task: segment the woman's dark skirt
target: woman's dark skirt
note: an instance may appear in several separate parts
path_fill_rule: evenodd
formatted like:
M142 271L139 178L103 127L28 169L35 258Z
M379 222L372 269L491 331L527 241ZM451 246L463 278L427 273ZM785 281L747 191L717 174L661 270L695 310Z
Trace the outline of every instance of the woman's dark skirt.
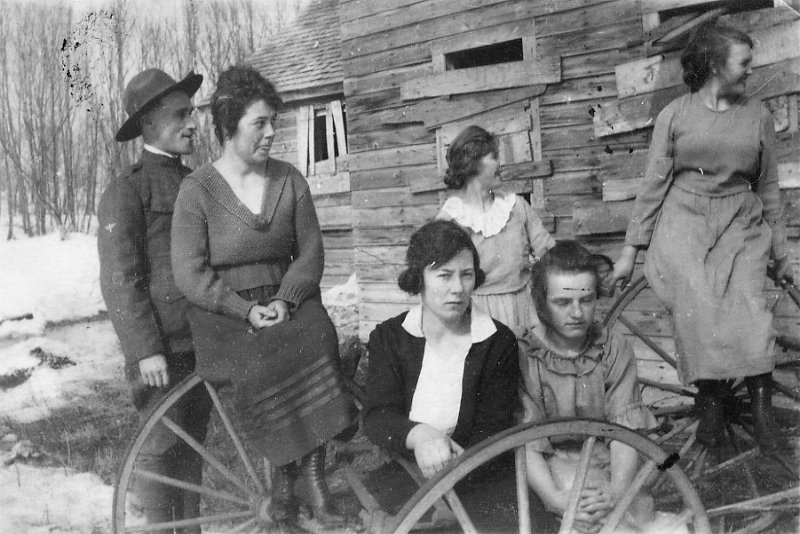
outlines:
M272 464L285 464L300 458L353 424L356 419L356 411L348 396L341 372L336 331L327 313L318 298L309 298L293 311L291 319L274 326L253 331L247 321L209 312L195 307L189 313L197 360L196 374L215 384L230 382L234 387L234 402L243 425L243 434ZM245 298L266 304L277 288L269 287L239 292Z

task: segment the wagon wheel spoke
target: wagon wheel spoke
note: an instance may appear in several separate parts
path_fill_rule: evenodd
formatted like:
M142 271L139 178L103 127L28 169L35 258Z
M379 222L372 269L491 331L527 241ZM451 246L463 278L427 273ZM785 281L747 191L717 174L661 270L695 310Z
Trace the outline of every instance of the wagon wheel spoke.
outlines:
M799 394L790 388L773 379L772 382L772 386L775 390L779 391L788 397L796 402L800 402L800 394Z
M248 518L252 516L252 511L235 512L205 516L190 519L186 519L153 524L132 526L126 527L125 532L150 532L168 529L176 529L190 527L200 526L212 523Z
M656 462L652 459L648 459L644 466L638 471L631 484L607 518L600 534L611 534L616 528L635 497L641 490L645 482L650 476L656 468Z
M676 425L671 431L655 440L657 444L662 444L673 438L674 436L678 435L687 430L694 433L694 428L689 428L697 425L700 417L692 417L683 422L679 425Z
M205 386L224 425L236 449L236 450L248 473L256 485L260 494L265 494L264 487L240 439L237 434L229 417L223 407L216 390L206 381Z
M134 469L134 475L141 478L150 480L174 487L190 491L214 498L229 501L246 507L250 507L250 502L230 494L210 489L194 484L146 470Z
M175 423L168 416L163 416L161 422L174 433L182 439L198 453L202 456L203 460L225 477L241 489L245 491L251 498L256 498L259 496L224 465L201 444Z
M677 368L676 360L654 342L650 338L650 337L637 326L635 325L622 314L619 314L618 321L620 322L626 327L660 357L672 367Z
M478 534L477 530L460 500L457 496L454 490L451 489L444 494L444 497L462 529L465 534Z
M529 495L529 487L527 481L527 469L526 450L524 445L519 447L515 451L515 474L517 499L519 518L519 534L531 534L530 500Z
M699 424L698 418L694 418L696 419L685 428L690 432L687 439L679 450L678 453L679 458L684 458L695 442L696 438L695 430ZM656 494L667 479L667 477L661 477L651 490Z
M256 525L257 520L256 518L252 518L234 527L226 532L226 534L240 534L246 531L252 527Z
M567 507L561 523L559 534L569 534L572 530L576 515L580 497L584 486L586 477L590 466L591 458L596 440L596 436L590 436L583 443L578 467L573 479Z

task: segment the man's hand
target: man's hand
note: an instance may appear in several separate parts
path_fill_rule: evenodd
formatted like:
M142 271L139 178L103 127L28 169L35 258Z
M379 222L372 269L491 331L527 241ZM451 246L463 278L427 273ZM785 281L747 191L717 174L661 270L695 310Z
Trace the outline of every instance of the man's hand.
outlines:
M156 354L139 361L139 368L142 379L145 384L154 387L167 387L169 384L169 378L167 364L165 356L161 354Z

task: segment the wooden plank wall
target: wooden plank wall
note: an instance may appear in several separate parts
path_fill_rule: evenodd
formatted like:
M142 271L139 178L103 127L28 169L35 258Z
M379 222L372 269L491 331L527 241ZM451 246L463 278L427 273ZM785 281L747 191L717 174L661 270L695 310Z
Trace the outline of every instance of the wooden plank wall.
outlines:
M627 186L603 188L605 182L636 179L642 177L650 136L649 128L638 128L608 136L597 136L594 116L619 104L616 66L646 57L643 45L628 47L628 41L643 34L643 12L640 0L561 0L546 2L523 0L340 0L348 126L351 144L350 164L356 269L361 291L361 335L364 339L376 323L403 311L415 300L397 291L396 282L410 234L436 214L444 198L436 188L442 177L437 167L437 129L430 127L432 113L446 113L454 106L466 110L512 102L525 87L478 93L403 99L415 85L409 82L437 72L432 50L444 49L449 41L468 41L469 35L493 34L504 24L534 25L536 55L545 58L560 57L559 80L548 83L525 102L525 112L531 114L531 145L539 171L507 177L509 187L522 193L540 194L546 221L557 238L578 238L593 249L615 258L622 247L622 233L631 209L628 202L609 202L615 198L629 198ZM676 381L674 374L656 356L637 344L642 374L663 381ZM798 189L786 189L787 206L797 222ZM660 313L654 303L652 309L641 310L642 319ZM791 242L797 262L797 241ZM672 343L668 335L663 335L664 343ZM795 133L787 147L798 140Z
M333 286L345 283L354 271L354 252L351 199L347 156L336 160L336 174L315 174L307 177L322 230L325 253L325 269L321 285L323 291ZM276 132L270 155L302 169L298 159L298 138L297 117L299 108L306 109L311 103L305 101L301 104L289 102L279 116L275 126Z

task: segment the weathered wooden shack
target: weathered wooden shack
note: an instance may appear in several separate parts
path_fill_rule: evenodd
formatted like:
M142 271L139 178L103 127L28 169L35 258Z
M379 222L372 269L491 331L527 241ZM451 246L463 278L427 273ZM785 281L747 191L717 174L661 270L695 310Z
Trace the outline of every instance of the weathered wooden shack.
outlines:
M291 25L277 35L261 50L247 58L247 62L273 82L285 103L285 108L278 118L272 152L273 157L290 162L303 172L310 184L323 232L326 257L326 267L322 283L323 289L345 282L354 270L354 251L353 247L346 111L344 96L338 0L314 0Z
M347 163L341 171L336 157L336 179L316 178L310 160L303 162L304 139L318 139L304 130L305 118L322 109L321 95L298 89L295 115L283 118L280 146L291 162L301 153L299 165L319 188L316 199L326 229L330 273L338 277L351 259L359 281L361 337L366 337L375 324L406 309L414 300L396 289L410 233L435 216L446 195L442 179L447 145L464 125L479 124L500 136L503 184L528 199L557 238L576 238L615 259L642 176L653 122L662 107L685 90L677 57L689 31L699 23L715 16L751 34L756 42L754 71L749 88L775 110L782 183L794 260L797 264L800 229L800 141L797 98L800 86L800 4L798 0L709 1L701 0L339 0L337 17L331 0L313 4L306 16L321 31L330 32L336 15L342 86L330 95L343 100L342 109L346 109ZM286 96L297 87L282 81L281 55L294 55L293 38L252 61L275 79ZM637 320L660 332L659 344L672 349L668 319L654 300L643 299ZM666 365L637 341L640 373L661 381L676 380ZM303 62L311 67L317 53L306 48ZM308 44L318 37L306 35Z

